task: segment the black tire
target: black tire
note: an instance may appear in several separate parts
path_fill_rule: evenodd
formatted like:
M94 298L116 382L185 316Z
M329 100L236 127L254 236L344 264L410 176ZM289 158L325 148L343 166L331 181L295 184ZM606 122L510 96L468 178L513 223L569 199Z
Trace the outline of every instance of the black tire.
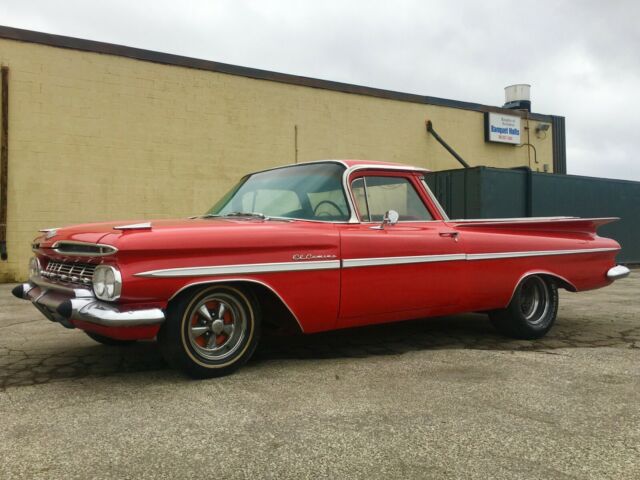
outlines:
M123 340L115 339L98 334L88 331L83 332L88 336L95 341L104 345L113 346L125 346L130 345L136 342L136 340Z
M166 311L166 319L158 335L158 342L164 358L170 365L183 371L193 378L207 378L223 376L233 372L246 363L253 354L260 338L261 328L261 318L259 306L251 292L233 286L213 285L186 292L171 302Z
M493 311L489 313L491 321L497 330L502 334L509 337L519 339L537 339L543 337L552 327L556 320L559 301L557 286L554 282L542 276L533 275L523 279L518 286L510 303L505 309Z

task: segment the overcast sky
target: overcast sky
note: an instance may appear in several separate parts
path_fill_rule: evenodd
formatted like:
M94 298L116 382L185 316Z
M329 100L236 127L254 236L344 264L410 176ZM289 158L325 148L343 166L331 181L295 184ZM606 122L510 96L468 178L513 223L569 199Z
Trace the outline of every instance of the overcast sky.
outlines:
M504 103L504 86L515 83L531 83L533 112L566 116L568 173L640 180L640 136L634 118L640 108L637 90L640 86L640 1L537 1L523 2L397 0L391 1L357 0L208 0L183 1L151 0L0 0L0 24L162 51L246 66L439 97L496 105Z

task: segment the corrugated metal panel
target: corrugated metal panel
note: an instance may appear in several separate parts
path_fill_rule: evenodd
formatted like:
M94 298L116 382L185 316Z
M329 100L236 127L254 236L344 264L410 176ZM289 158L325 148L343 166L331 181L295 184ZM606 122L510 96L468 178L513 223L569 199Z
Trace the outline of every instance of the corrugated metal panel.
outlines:
M554 173L561 174L567 174L566 159L566 141L565 118L558 116L552 116L552 135L553 141L552 145L553 167Z
M627 263L640 263L640 182L567 175L557 175L532 172L521 169L501 169L486 167L470 168L428 173L427 181L451 218L502 218L532 216L554 216L561 215L587 217L621 217L620 221L602 227L598 232L602 235L616 239L623 248L618 260Z

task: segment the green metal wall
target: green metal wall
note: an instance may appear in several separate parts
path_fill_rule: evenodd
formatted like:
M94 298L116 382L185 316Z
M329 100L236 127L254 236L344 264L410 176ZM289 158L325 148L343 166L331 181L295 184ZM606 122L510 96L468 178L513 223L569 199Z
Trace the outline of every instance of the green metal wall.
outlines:
M432 172L426 175L426 180L450 218L501 218L537 216L621 217L620 221L599 228L600 235L616 239L623 247L618 259L622 263L640 263L640 182L532 172L527 169L501 169L489 167L475 167L473 168Z

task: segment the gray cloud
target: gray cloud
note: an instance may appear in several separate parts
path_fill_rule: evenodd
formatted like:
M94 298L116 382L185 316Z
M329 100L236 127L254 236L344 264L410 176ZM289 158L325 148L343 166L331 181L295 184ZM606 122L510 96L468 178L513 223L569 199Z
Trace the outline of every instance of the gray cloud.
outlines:
M640 163L635 158L640 146L633 119L640 103L634 91L640 84L640 28L640 4L634 1L580 2L538 0L534 3L479 2L470 0L443 3L414 0L379 1L353 0L310 2L289 0L253 1L230 0L177 2L162 0L149 1L5 0L0 5L0 24L122 44L242 65L428 95L499 105L503 102L503 86L513 83L531 83L534 111L566 116L569 173L640 180Z

